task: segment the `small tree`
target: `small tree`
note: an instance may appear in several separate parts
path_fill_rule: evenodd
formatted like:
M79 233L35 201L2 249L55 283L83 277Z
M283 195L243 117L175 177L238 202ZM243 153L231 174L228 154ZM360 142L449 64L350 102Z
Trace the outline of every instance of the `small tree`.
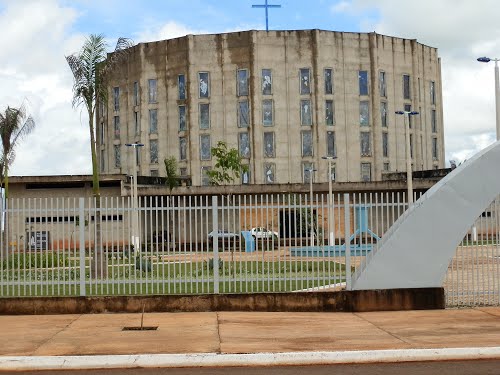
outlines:
M248 166L243 164L242 163L242 159L237 149L234 148L228 149L227 144L223 141L219 141L216 147L212 147L211 152L212 156L216 158L216 163L214 169L206 172L212 185L224 185L233 183L235 179L239 178L242 172L248 171Z
M166 158L164 160L166 175L166 184L169 189L170 194L171 194L174 187L179 186L179 182L180 178L178 173L178 169L177 162L175 157L171 156L172 157Z

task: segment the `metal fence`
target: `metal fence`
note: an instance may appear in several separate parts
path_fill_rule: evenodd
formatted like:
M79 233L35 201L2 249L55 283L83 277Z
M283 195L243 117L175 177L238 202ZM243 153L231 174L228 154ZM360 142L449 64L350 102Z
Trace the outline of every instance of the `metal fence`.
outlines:
M0 241L0 296L38 296L231 293L286 292L309 290L327 290L350 287L352 273L376 248L378 241L405 210L407 206L404 193L366 193L362 194L333 194L330 206L328 194L315 194L311 202L308 194L144 197L140 199L137 210L126 197L101 198L99 204L93 199L77 198L9 199L3 212ZM497 203L493 203L477 221L457 250L445 282L447 301L450 306L499 304L499 267Z

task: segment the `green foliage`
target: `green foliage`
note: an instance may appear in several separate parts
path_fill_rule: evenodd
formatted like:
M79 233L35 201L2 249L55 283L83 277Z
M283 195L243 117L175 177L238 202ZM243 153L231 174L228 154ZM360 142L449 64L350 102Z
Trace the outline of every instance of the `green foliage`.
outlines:
M177 186L179 186L180 178L179 180L178 168L176 158L172 156L173 157L165 158L164 160L166 175L166 184L168 187L171 194L173 188Z
M63 254L51 252L45 253L35 252L31 252L27 253L20 253L12 254L3 260L3 269L18 269L25 270L31 268L43 268L62 267L66 267L70 265L70 261L68 257Z
M243 164L242 163L242 159L239 154L238 150L234 148L228 149L227 145L224 141L219 141L216 147L212 147L211 152L212 156L216 159L216 163L214 169L206 172L212 185L223 185L233 183L235 179L240 177L241 173L248 171L248 166Z

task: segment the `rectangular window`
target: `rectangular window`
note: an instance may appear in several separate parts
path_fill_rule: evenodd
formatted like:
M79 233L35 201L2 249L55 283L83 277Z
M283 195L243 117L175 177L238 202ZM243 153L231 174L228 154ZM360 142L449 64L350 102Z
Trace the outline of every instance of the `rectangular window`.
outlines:
M201 185L204 186L209 186L210 184L210 179L207 173L207 172L211 170L211 168L209 167L201 167Z
M105 109L106 111L105 103L102 101L100 101L99 104L99 115L101 118L105 116Z
M361 101L360 104L360 126L369 126L369 101Z
M433 133L436 133L437 131L437 123L436 114L436 110L432 109L434 110L431 110L431 128Z
M135 153L136 165L140 165L140 147L134 147L135 151Z
M303 131L301 132L302 144L302 156L305 157L309 156L313 156L313 148L312 135L312 131Z
M404 116L403 114L405 121L407 117L407 119L409 128L411 129L413 124L412 119L413 116L411 115L407 115L405 112ZM405 104L404 107L404 111L407 112L411 112L412 110L411 105L407 104Z
M384 162L383 165L383 170L386 171L390 171L390 163L388 162Z
M389 155L388 149L389 145L388 138L388 134L387 132L383 132L382 135L382 143L383 157L388 157Z
M134 112L134 125L135 135L138 136L140 135L140 113L138 112Z
M368 95L368 72L366 71L360 71L358 72L359 90L359 96Z
M113 90L113 95L114 111L119 111L120 107L119 96L120 98L120 91L119 87L114 87Z
M379 74L379 88L380 96L384 98L388 97L387 96L386 77L386 73L384 71L380 71Z
M371 154L371 145L370 141L371 137L369 132L361 132L360 135L361 156L370 156Z
M326 125L329 126L333 126L335 122L335 113L333 100L327 100L325 103L325 108Z
M101 150L100 157L100 164L101 172L104 172L105 168L105 150Z
M438 149L437 138L432 138L432 156L433 160L438 160Z
M139 104L139 84L138 82L134 82L133 87L133 100L134 106L138 106Z
M432 81L430 83L430 95L431 105L435 105L436 104L435 95L435 83L436 82Z
M209 129L210 127L210 104L208 103L200 103L199 106L199 128L202 129Z
M178 75L178 99L181 100L185 100L186 98L185 78L185 75L181 74L182 75Z
M121 166L121 146L119 145L114 145L114 164L115 168L120 168Z
M237 71L237 80L238 84L237 89L237 96L248 96L248 70L244 69L241 69Z
M413 134L411 134L409 135L410 145L410 158L413 158L414 157L413 152L414 149L413 144L414 143L413 140Z
M101 123L103 124L100 124L100 141L101 145L104 144L105 138L105 128L106 124L105 123Z
M204 135L200 135L200 159L203 160L210 160L211 158L211 142L210 135L206 134L202 134Z
M186 129L186 106L183 105L178 107L179 111L179 130L181 131L185 131Z
M410 82L410 75L403 75L403 95L404 99L411 99Z
M301 100L301 125L312 125L312 114L311 101L309 100Z
M148 97L149 103L156 103L157 101L157 80L155 79L149 79L148 82Z
M361 163L361 179L363 182L367 182L371 181L371 163Z
M264 157L269 158L274 158L275 156L275 141L274 132L264 132Z
M159 171L157 169L154 169L150 170L150 176L153 177L158 177L159 175Z
M187 176L187 168L183 167L184 168L179 168L180 174L182 176Z
M247 133L239 133L239 151L240 157L245 158L250 158L250 149L249 134Z
M187 159L187 141L186 137L180 137L179 140L179 160L183 161Z
M275 182L275 164L273 163L265 163L264 166L264 175L265 183L267 184L271 184Z
M310 183L311 179L314 183L314 172L313 163L308 162L304 162L303 164L302 162L302 169L303 183Z
M333 94L333 70L330 68L328 68L324 70L325 90L325 94Z
M155 164L159 163L158 162L158 140L150 140L150 163Z
M331 180L331 181L335 181L336 179L336 165L332 163L330 172Z
M300 94L303 95L310 94L311 92L311 87L310 89L311 84L310 79L310 70L307 68L302 68L304 69L300 69Z
M262 105L263 126L272 126L273 124L273 100L267 99L268 100L263 100Z
M158 133L157 120L157 111L156 109L152 109L150 110L149 111L149 133L152 134L156 134Z
M116 139L120 139L120 117L118 116L114 116L114 138Z
M238 127L248 127L249 125L249 104L248 100L244 100L246 101L242 101L238 102Z
M335 157L336 155L335 135L335 132L331 131L328 131L327 134L327 156L330 157Z
M384 127L388 127L387 104L386 102L381 102L380 106L381 122L381 126Z
M271 69L262 69L262 94L265 95L271 95L272 93L272 73Z
M202 98L208 98L210 93L209 78L209 73L207 72L200 72L198 73L199 83L199 97Z
M241 170L241 184L246 185L250 183L250 172L249 168L245 171Z

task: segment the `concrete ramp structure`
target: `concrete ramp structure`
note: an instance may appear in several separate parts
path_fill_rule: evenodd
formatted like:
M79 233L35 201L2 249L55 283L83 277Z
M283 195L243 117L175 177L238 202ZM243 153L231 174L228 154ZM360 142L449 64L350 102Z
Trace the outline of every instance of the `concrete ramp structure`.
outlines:
M454 255L458 246L476 219L500 193L500 141L497 141L454 170L430 189L403 214L383 237L377 249L365 259L352 278L352 290L360 290L441 287L447 272L448 266Z

